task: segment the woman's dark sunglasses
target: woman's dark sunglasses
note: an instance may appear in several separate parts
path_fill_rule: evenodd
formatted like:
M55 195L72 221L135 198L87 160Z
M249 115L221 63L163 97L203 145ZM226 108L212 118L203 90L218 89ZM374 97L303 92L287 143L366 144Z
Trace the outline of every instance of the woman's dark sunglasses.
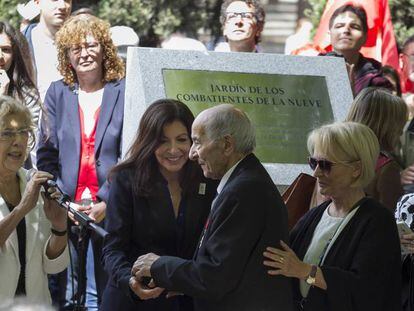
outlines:
M335 163L328 160L323 159L319 160L315 158L311 157L308 157L308 163L310 167L314 172L319 165L320 170L326 173L330 173L332 166L337 163Z

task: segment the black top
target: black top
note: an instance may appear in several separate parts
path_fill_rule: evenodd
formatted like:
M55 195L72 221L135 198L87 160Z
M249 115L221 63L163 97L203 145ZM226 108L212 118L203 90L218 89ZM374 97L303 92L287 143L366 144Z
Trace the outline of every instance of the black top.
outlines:
M123 310L158 311L193 310L192 302L188 297L178 296L166 299L164 295L156 299L141 301L130 289L128 284L133 263L141 255L152 252L158 255L167 255L178 256L189 259L193 256L200 235L210 210L212 200L216 191L216 182L209 181L202 177L201 169L193 190L183 192L177 217L175 217L172 203L166 181L160 176L154 183L154 189L150 195L146 196L135 195L133 191L134 175L132 170L126 169L120 171L112 178L105 224L105 228L109 233L104 242L103 255L103 262L110 279L104 293L100 310Z
M23 218L19 223L16 228L18 240L19 257L20 265L20 271L17 288L16 289L15 296L26 296L25 279L26 256L26 231L25 218ZM15 206L7 202L6 201L6 203L11 213Z
M330 249L321 268L327 287L327 291L314 286L310 288L303 310L320 311L332 310L337 311L365 311L369 310L382 311L401 311L401 270L400 245L397 228L392 213L374 199L368 198L362 202L359 208L340 233ZM291 247L295 252L299 259L303 259L310 244L315 230L322 216L330 201L327 201L307 212L292 230L290 235ZM294 279L294 299L299 302L302 297L300 293L298 279Z

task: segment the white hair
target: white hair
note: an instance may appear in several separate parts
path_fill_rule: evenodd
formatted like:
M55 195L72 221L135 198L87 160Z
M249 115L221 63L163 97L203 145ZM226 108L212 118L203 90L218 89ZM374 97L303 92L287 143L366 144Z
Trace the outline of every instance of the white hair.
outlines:
M255 130L247 115L241 110L229 104L222 104L203 111L196 119L202 120L202 124L206 135L210 140L216 140L229 135L233 137L235 142L235 151L244 154L252 153L256 145Z

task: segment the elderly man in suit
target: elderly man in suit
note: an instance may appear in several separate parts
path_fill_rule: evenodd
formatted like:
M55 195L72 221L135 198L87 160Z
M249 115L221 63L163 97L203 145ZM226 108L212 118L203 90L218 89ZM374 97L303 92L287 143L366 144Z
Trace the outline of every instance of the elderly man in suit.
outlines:
M193 123L192 132L193 144L190 151L190 159L198 161L206 177L220 180L216 197L212 204L211 211L203 233L200 239L198 248L192 260L185 260L180 258L153 254L144 255L138 258L132 270L131 284L134 291L141 299L148 299L160 294L163 288L171 292L180 292L194 297L195 310L206 310L217 311L224 310L253 311L279 310L288 311L292 309L291 288L289 280L283 277L273 278L268 275L262 264L264 250L269 243L287 239L287 212L277 189L267 172L253 153L255 145L255 135L253 127L245 113L231 105L219 105L202 112ZM158 288L146 287L140 282L146 277L151 277Z

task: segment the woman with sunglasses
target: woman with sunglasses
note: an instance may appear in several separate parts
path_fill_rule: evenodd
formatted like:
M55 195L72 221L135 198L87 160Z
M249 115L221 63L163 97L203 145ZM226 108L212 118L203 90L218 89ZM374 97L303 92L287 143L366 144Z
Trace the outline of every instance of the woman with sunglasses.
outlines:
M311 310L318 311L331 310L340 311L344 310L363 311L369 310L384 311L400 310L401 288L400 266L400 251L398 233L392 214L374 199L365 196L364 188L375 175L375 164L379 151L378 141L373 131L366 126L355 122L340 122L323 126L313 131L308 138L308 149L311 155L309 162L319 185L320 193L330 199L306 213L290 233L290 247L282 240L280 248L268 247L264 253L264 264L270 268L268 273L275 276L279 275L294 278L293 287L296 310Z

